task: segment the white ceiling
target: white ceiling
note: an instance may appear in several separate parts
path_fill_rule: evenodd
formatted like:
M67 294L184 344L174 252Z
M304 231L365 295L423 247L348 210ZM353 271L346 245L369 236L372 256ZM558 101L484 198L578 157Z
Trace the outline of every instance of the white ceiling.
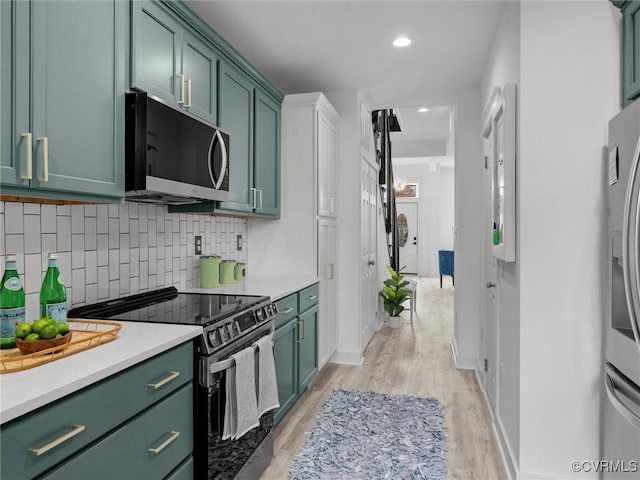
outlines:
M451 105L459 87L480 82L504 2L479 0L405 1L332 1L278 1L266 0L258 1L186 0L187 4L286 94L307 92L358 89L372 108L399 108L408 141L443 139L449 134L449 109L430 108L430 112L418 115L415 111L419 106L438 107ZM403 50L393 47L391 42L400 33L415 38L415 44Z

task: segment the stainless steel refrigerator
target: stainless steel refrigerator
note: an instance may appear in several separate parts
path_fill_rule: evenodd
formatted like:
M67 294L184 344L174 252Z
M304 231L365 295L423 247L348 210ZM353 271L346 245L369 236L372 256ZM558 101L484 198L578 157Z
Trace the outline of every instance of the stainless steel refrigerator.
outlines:
M603 446L603 463L599 468L604 479L640 479L640 250L640 101L636 101L627 107L609 122L608 167L608 210L609 214L608 269L608 313L605 328L606 344L605 348L604 385L605 390Z

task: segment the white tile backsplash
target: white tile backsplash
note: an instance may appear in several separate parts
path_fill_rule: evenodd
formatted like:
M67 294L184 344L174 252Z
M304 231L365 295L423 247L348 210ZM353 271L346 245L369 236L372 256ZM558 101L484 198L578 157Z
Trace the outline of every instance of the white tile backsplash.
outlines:
M202 235L204 254L215 254L245 262L247 255L246 246L247 224L245 219L202 215L170 214L165 206L129 204L119 205L57 205L11 202L0 202L0 258L3 267L6 252L18 255L18 271L25 285L27 317L32 319L39 316L39 290L47 265L48 252L58 252L61 277L67 286L68 306L72 307L173 285L179 288L198 287L198 257L194 253L194 235ZM244 236L244 249L236 252L235 236L238 232Z

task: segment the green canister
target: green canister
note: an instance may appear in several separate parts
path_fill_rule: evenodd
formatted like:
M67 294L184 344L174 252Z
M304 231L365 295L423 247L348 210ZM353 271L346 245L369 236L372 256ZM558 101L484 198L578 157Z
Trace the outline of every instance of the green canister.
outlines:
M214 288L220 286L220 272L221 256L212 255L208 256L200 256L200 288Z
M222 284L233 284L235 281L235 272L236 260L223 260L220 265L220 279Z
M238 262L235 267L235 280L238 281L243 281L245 280L246 272L246 264L243 262Z

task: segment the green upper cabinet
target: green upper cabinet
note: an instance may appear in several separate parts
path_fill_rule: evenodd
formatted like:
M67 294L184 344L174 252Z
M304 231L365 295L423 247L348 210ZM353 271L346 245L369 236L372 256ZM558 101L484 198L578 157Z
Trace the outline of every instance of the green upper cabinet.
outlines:
M183 33L182 56L182 69L186 84L185 107L188 111L215 124L217 123L217 83L218 57L211 48L186 29Z
M263 215L279 216L280 208L280 114L281 110L280 106L258 89L255 94L255 128L254 157L254 184L257 191L257 202L255 213Z
M181 65L181 61L182 29L179 22L156 3L147 1L134 1L132 15L131 86L155 95L171 103L184 102L184 97L180 98L182 84L177 76L181 74L178 70Z
M133 22L131 86L154 95L170 103L185 109L198 116L213 123L217 122L217 78L218 56L212 46L188 29L160 4L150 1L133 1Z
M127 28L126 4L117 0L99 0L90 2L45 1L1 1L1 16L2 94L1 180L5 194L74 199L114 197L120 200L123 196L123 162L124 140L123 130Z
M623 34L624 38L623 43L623 92L625 105L640 95L640 2L633 1L627 3L623 8Z
M252 166L253 154L253 110L254 86L248 77L226 63L222 63L220 71L219 112L219 126L229 134L229 197L228 201L220 203L220 209L230 212L239 213L251 213L256 203L256 193L253 187L253 170Z

